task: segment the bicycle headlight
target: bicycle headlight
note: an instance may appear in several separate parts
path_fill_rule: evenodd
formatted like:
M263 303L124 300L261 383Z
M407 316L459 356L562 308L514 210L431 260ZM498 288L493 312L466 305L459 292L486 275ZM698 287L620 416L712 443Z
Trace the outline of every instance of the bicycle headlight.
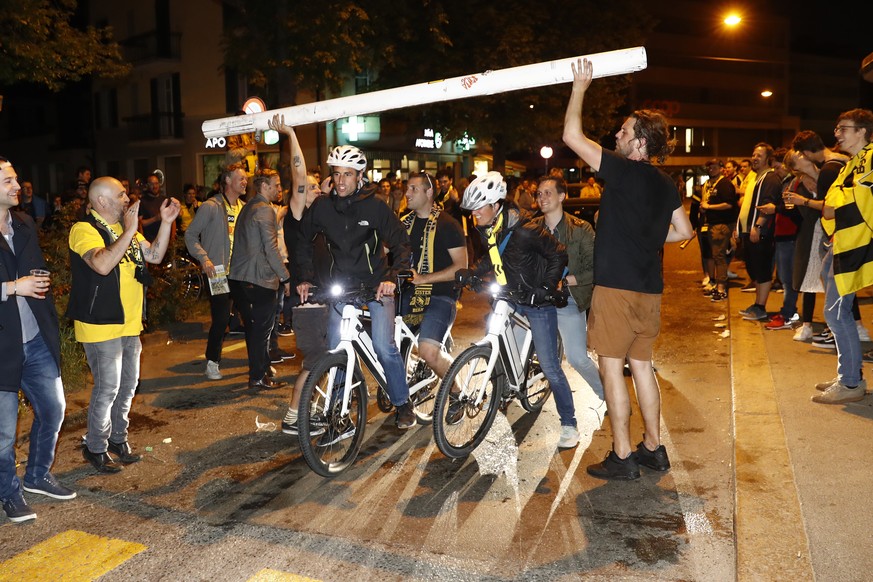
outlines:
M339 285L333 285L330 290L331 295L334 297L338 297L342 295L343 293L343 288Z
M489 290L492 295L496 295L500 293L501 287L498 283L492 283L489 288Z

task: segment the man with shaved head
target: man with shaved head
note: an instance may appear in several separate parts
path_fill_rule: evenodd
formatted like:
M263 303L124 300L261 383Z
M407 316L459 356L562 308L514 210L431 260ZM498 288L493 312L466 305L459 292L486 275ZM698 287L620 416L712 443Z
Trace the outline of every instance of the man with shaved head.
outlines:
M144 288L150 279L145 263L161 263L168 246L172 226L181 209L179 201L170 197L160 207L161 225L154 240L150 243L137 232L139 201L131 205L123 185L116 178L102 177L92 181L89 190L90 212L70 230L69 241L72 286L67 314L73 320L76 339L83 344L94 381L88 414L88 428L82 454L100 473L116 473L122 470L110 453L114 453L123 464L139 461L141 457L132 453L128 440L128 415L139 377Z

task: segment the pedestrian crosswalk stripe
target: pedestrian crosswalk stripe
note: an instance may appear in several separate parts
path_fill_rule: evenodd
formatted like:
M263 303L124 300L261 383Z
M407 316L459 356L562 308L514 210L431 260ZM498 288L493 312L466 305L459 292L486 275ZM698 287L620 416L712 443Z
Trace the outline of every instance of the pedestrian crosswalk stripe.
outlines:
M146 545L98 536L75 530L69 530L52 537L40 543L0 564L0 581L11 580L58 580L62 579L66 582L87 581L94 580L117 567L135 555L147 549Z
M263 569L247 581L250 582L322 582L319 580L310 578L294 574L292 574L270 569Z

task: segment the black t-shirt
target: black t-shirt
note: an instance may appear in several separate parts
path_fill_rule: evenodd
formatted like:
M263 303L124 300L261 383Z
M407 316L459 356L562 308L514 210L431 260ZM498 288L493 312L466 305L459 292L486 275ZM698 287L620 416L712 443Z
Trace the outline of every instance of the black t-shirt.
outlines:
M724 210L714 210L710 209L706 211L706 222L711 225L722 224L728 224L732 225L736 222L738 213L738 199L735 187L727 178L722 177L718 177L712 189L709 193L708 204L713 205L725 203L730 204L731 208Z
M845 164L843 160L831 160L826 162L821 166L819 176L817 180L817 186L816 199L824 199L828 191L833 184Z
M663 292L660 254L666 238L674 211L682 205L679 193L673 181L666 173L647 162L631 161L612 151L603 149L599 176L605 180L605 189L601 198L595 243L594 273L596 285L644 293L659 294Z
M466 243L460 223L443 210L438 217L433 249L434 263L431 267L430 272L438 272L451 266L453 262L448 250L454 248L466 248ZM417 271L423 250L423 240L424 230L428 219L415 216L409 235L412 250L411 263L412 268ZM454 297L458 294L454 289L454 281L434 283L431 295L450 296Z

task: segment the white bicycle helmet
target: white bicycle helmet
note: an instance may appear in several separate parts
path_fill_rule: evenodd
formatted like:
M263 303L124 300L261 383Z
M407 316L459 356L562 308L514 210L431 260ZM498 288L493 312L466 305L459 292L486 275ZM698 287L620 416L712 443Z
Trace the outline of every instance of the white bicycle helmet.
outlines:
M491 171L473 180L465 190L461 204L461 208L472 211L480 208L487 204L492 204L500 200L505 199L507 192L507 186L501 174L495 171Z
M350 145L342 145L332 149L327 159L327 165L333 167L342 167L351 168L360 171L364 171L367 166L367 160L363 152L357 147Z

